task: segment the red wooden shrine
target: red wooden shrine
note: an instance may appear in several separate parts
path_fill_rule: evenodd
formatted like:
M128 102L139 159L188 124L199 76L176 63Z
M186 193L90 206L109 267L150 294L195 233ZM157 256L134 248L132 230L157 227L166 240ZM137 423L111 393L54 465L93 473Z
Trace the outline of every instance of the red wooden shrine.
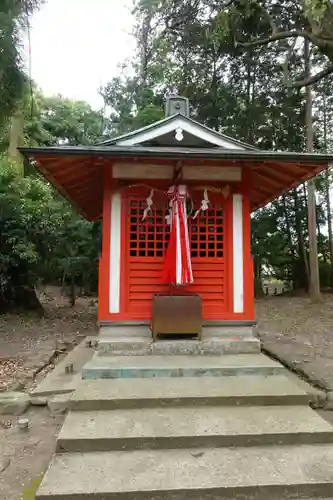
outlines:
M99 274L99 320L102 325L151 321L152 299L155 294L199 294L202 299L204 322L218 324L252 324L254 320L254 291L250 225L252 211L259 208L327 167L331 157L324 155L261 151L210 129L192 120L188 115L188 104L185 98L173 97L167 100L167 115L165 119L139 130L94 146L64 146L45 148L20 148L26 159L32 160L41 173L89 220L102 219L103 240ZM170 236L168 188L178 184L185 185L188 193L187 206L188 231L194 282L187 286L177 287L163 282L162 269ZM202 200L208 200L207 210L202 209Z
M166 220L168 200L161 192L155 195L152 208L146 220L142 221L149 189L143 187L132 189L123 189L114 199L112 186L105 191L103 226L104 242L100 267L100 313L104 320L151 320L152 295L162 293L193 293L201 295L203 304L203 319L218 321L222 319L253 319L253 285L252 264L250 254L250 206L245 201L241 202L242 217L244 222L241 232L238 251L243 254L237 258L243 263L244 270L238 275L245 278L244 288L238 294L244 295L243 308L235 311L233 269L234 262L233 249L233 195L225 197L222 193L209 194L210 200L209 209L201 214L195 219L189 217L189 230L194 283L188 286L180 287L164 284L162 278L163 261L170 234L170 228ZM119 234L121 241L119 280L119 309L110 291L117 290L111 278L113 254L111 250L112 232L112 204L115 211L115 202L119 205L121 214ZM194 190L193 203L196 207L200 206L202 192ZM246 272L246 265L251 272Z

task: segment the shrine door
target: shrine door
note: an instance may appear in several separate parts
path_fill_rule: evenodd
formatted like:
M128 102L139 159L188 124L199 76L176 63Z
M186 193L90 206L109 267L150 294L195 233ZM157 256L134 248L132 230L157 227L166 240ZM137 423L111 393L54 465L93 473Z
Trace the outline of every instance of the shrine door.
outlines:
M168 244L170 227L167 223L168 201L165 196L155 197L152 207L145 220L142 220L144 211L147 205L147 194L125 196L123 209L125 213L123 219L126 224L126 253L123 257L125 273L125 305L127 316L133 319L151 319L152 295L160 293L189 294L198 294L202 297L203 305L203 320L217 320L222 318L227 306L227 280L226 265L227 259L226 230L227 222L225 201L221 195L211 199L209 210L200 213L196 219L189 215L188 220L194 283L188 286L178 287L164 284L162 280L162 270L165 251ZM202 192L194 202L195 209L199 208Z

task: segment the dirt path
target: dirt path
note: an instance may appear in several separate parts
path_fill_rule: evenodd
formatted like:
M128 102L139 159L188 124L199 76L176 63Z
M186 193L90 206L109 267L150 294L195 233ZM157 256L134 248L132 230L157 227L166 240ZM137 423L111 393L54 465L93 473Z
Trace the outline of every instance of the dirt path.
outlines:
M48 295L48 300L43 304L45 308L45 316L40 318L33 314L27 315L27 313L17 314L9 314L0 316L0 390L16 389L20 390L26 387L30 387L35 374L51 361L56 349L60 342L69 350L75 346L84 335L94 335L96 331L96 306L92 304L92 299L78 299L75 308L69 307L66 300L60 297L59 292L55 292L53 296Z
M34 500L33 491L37 486L42 475L48 465L55 447L56 439L63 422L64 416L52 417L47 408L32 407L25 415L30 420L30 427L28 431L18 430L16 417L4 416L0 416L0 496L1 500L18 500L22 498L25 500Z
M86 335L94 335L96 331L96 306L92 299L78 299L75 308L68 307L68 301L60 296L59 290L53 288L44 299L45 315L42 319L32 314L11 314L0 316L0 390L28 390L33 386L36 371L40 380L53 367L52 362L59 342L69 351ZM55 447L56 439L65 416L51 416L47 407L31 407L25 415L29 418L30 426L28 433L17 428L17 417L0 415L0 500L35 500L34 492L37 488L42 474L48 465Z

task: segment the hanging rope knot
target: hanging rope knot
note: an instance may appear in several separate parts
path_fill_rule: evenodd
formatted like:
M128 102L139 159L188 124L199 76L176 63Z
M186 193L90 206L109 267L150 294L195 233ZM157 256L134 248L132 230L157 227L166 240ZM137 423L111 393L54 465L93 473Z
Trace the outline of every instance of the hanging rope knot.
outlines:
M177 186L173 185L168 190L169 206L169 210L166 216L165 217L166 223L171 226L172 220L172 209L174 205L174 204L177 200L182 201L186 200L188 194L186 186L182 185Z
M209 208L210 201L208 197L208 192L206 188L204 191L204 198L202 199L200 208L196 211L193 217L193 219L196 219L202 210L203 213L204 212L208 210Z
M167 217L170 222L170 233L168 245L165 256L165 260L163 264L163 282L177 286L186 285L192 283L193 281L189 235L188 231L186 202L188 195L187 187L184 185L174 185L169 188L168 192L170 212Z
M150 193L146 201L147 201L147 205L145 209L143 214L142 221L143 221L146 219L148 214L151 210L152 204L153 206L153 201L154 189L151 189Z

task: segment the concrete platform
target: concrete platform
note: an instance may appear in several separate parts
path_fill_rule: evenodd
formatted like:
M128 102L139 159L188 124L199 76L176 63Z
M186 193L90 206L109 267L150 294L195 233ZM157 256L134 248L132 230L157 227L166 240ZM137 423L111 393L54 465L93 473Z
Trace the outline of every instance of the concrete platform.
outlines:
M107 326L101 326L100 331L100 337L111 340L116 339L137 339L150 341L153 336L149 327L149 321L145 324L133 324L133 322L129 322L128 324L114 324ZM238 338L249 338L254 336L254 326L248 326L222 325L217 322L204 322L202 330L202 337L204 340L210 338L223 338L227 339Z
M57 452L80 452L146 449L169 449L211 447L251 446L326 443L333 442L333 427L308 407L298 406L284 407L257 407L249 409L245 407L201 407L179 408L141 409L85 412L71 412L68 416L58 438L57 445Z
M303 495L320 497L332 495L333 471L333 446L325 445L282 446L234 448L204 448L185 450L150 450L127 452L66 453L55 456L37 494L37 500L72 500L76 498L82 500L153 500L216 500L244 498L269 499L282 499L299 498Z
M218 405L231 406L305 405L309 403L309 395L286 377L282 376L271 376L265 377L252 375L250 376L226 377L202 377L199 382L197 378L162 378L99 380L82 381L72 397L71 409L80 410L98 410L140 408L149 408L170 406L174 407L183 406L214 406Z
M239 354L235 355L213 356L118 356L99 357L95 355L93 359L84 366L82 373L82 379L102 379L133 378L176 377L221 377L247 375L277 375L283 373L286 369L279 363L274 361L262 354Z
M99 337L98 355L102 356L149 355L210 355L233 354L239 354L260 353L261 348L260 341L252 337L238 338L208 338L200 341L196 340L158 340L155 342L143 339L127 338L119 338L110 340L109 338Z
M81 372L83 367L92 357L94 353L93 349L86 347L86 339L66 355L66 357L56 365L54 369L37 386L31 393L32 396L48 396L73 392L79 384L82 378ZM74 369L74 373L65 373L65 366L68 364L73 364Z

